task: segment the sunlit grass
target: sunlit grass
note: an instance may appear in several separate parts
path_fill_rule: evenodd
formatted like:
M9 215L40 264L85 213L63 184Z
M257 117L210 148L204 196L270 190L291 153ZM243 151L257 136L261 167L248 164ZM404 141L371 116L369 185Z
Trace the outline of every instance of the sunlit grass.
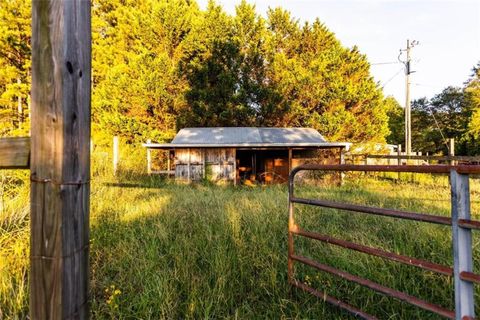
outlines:
M104 173L94 176L92 184L91 209L91 310L93 319L262 318L295 318L346 319L348 315L308 295L290 288L286 280L287 228L287 186L253 187L226 187L207 185L179 185L133 172L114 177ZM433 225L297 205L297 221L304 228L364 244L445 264L451 264L450 228ZM450 203L448 181L444 178L407 178L400 181L359 176L348 176L344 186L299 186L297 195L445 215L449 214ZM296 247L299 253L449 308L453 307L452 283L449 278L339 248L297 238ZM0 215L0 319L24 319L28 312L28 256L29 236L28 213L28 186L16 187L18 193L10 198ZM296 272L298 278L364 309L380 318L403 319L437 319L433 315L392 299L386 298L361 287L298 265ZM472 186L472 214L480 213L480 189L477 181ZM477 235L475 241L476 252L475 265L480 266L480 247Z

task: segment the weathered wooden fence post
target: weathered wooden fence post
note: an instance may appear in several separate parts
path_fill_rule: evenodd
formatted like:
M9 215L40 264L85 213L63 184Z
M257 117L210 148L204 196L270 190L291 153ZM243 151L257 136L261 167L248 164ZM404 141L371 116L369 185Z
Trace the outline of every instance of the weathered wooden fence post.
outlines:
M113 174L116 175L118 170L119 156L119 140L118 136L114 136L113 139Z
M22 98L20 94L18 94L17 99L17 104L18 122L18 128L22 128L23 123L24 119L23 114L23 109ZM20 87L21 83L21 79L19 78L17 78L17 83ZM20 91L20 88L19 89Z
M450 157L454 157L455 155L455 142L454 138L450 138L449 141L448 156ZM455 161L453 159L451 160L450 161L450 165L455 165Z
M151 175L152 171L151 155L151 150L148 146L147 149L147 171L148 175ZM147 144L149 144L151 143L151 139L148 139L147 142Z
M30 319L88 319L88 278L90 145L91 37L91 5L89 0L32 0L32 87L31 170L31 224Z
M397 154L398 156L397 165L402 165L402 158L401 160L402 152L402 146L403 145L399 144L397 146ZM401 174L399 171L397 175L397 180L400 180L401 178Z

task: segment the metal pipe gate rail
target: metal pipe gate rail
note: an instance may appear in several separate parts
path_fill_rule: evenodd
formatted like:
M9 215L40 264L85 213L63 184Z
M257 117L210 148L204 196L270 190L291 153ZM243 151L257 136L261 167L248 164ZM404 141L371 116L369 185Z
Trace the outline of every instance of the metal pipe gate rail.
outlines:
M291 285L304 290L361 318L368 319L377 319L363 311L323 292L317 290L294 278L294 262L302 263L316 269L356 283L383 294L400 300L450 319L465 320L474 319L474 283L480 284L480 275L473 273L472 242L471 233L472 229L480 230L480 221L470 220L470 203L469 174L480 174L480 166L449 166L445 165L415 166L408 165L398 166L358 165L304 165L294 168L291 172L289 177L288 280ZM326 200L298 198L294 196L294 179L297 172L306 170L312 170L342 172L349 171L374 172L392 172L446 174L450 174L451 196L451 217L434 215L390 209L335 202ZM423 260L397 254L312 232L301 229L295 222L294 215L294 203L324 207L397 218L438 224L452 227L452 239L454 262L453 268ZM335 268L312 260L306 257L295 254L294 247L294 236L300 236L364 253L445 275L454 277L455 303L455 312L418 298Z

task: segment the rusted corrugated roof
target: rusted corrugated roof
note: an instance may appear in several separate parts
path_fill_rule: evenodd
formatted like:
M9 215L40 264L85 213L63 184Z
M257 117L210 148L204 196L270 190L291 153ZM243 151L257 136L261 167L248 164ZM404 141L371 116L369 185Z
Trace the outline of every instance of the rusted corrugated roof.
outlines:
M245 127L217 127L213 128L189 128L181 129L172 141L172 144L223 144L265 143L317 143L326 142L322 135L316 130L308 128L267 128Z
M346 147L349 143L333 143L327 142L321 134L317 130L309 128L268 128L246 127L202 127L200 128L187 128L181 129L170 144L144 144L145 147L154 148L209 147L301 147L331 146Z

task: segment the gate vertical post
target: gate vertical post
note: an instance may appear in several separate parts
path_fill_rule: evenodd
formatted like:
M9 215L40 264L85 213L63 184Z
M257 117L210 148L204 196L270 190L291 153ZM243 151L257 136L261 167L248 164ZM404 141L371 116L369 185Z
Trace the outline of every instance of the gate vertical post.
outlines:
M471 229L459 227L458 222L459 219L470 219L470 201L469 178L468 174L460 174L453 168L450 173L452 212L452 235L454 262L454 278L455 300L455 311L456 319L461 319L465 316L474 317L474 290L473 283L460 279L460 273L466 271L473 272L472 245Z
M58 319L88 319L88 268L90 172L90 138L91 74L91 0L32 0L32 81L31 96L32 100L31 143L31 196L30 281L30 318L35 320Z
M289 172L289 183L288 206L288 266L287 264L288 282L293 285L294 279L294 260L291 258L294 254L294 237L293 233L295 229L294 212L294 205L292 201L294 194L294 183L295 171Z

